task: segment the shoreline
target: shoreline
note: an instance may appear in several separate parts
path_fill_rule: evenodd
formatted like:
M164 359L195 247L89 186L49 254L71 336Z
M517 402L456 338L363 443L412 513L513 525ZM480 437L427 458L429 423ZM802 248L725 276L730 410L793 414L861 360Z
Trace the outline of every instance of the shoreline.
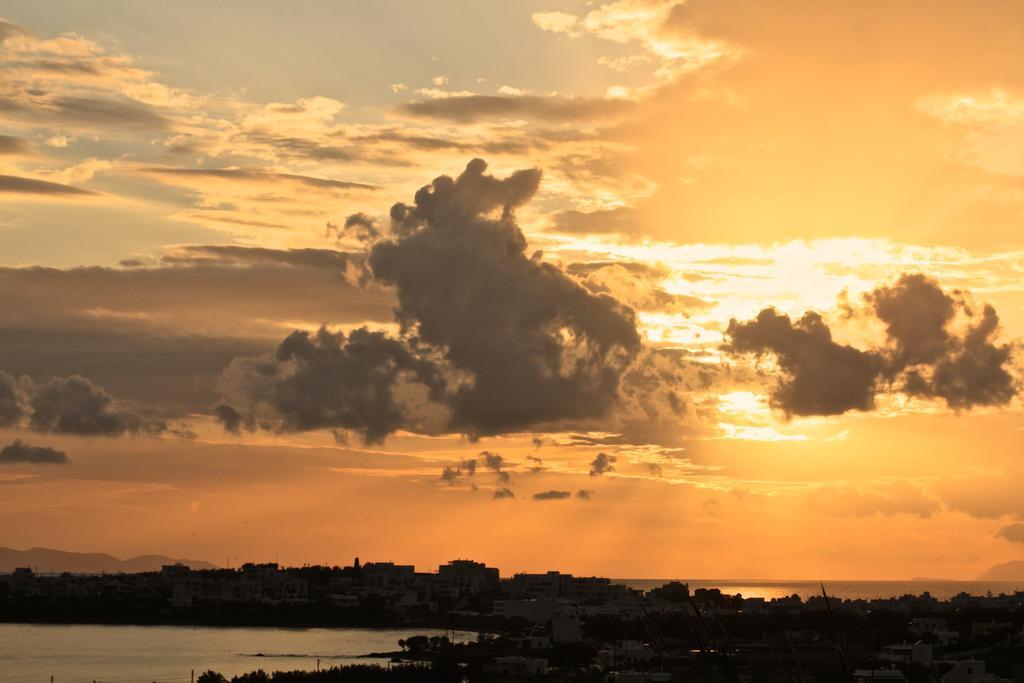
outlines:
M145 628L150 627L158 628L173 627L177 628L252 629L301 631L316 630L358 630L384 632L395 631L405 631L460 632L477 634L484 633L500 633L502 629L491 626L428 622L383 624L377 623L329 623L319 622L297 623L255 623L236 621L227 623L196 620L151 620L147 621L127 619L57 619L42 617L9 618L0 614L0 624L35 626L107 626L111 627L126 626Z

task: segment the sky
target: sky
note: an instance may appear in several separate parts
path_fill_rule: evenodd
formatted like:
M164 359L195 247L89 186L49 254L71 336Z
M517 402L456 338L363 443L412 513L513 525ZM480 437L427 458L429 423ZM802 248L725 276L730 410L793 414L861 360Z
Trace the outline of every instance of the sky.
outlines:
M1022 351L1024 310L1024 5L1015 0L891 2L788 0L524 0L520 2L109 2L0 0L0 540L15 549L42 546L126 556L153 553L231 564L274 560L288 564L394 560L427 570L454 558L473 558L511 572L552 570L620 577L786 579L974 578L996 563L1024 558Z

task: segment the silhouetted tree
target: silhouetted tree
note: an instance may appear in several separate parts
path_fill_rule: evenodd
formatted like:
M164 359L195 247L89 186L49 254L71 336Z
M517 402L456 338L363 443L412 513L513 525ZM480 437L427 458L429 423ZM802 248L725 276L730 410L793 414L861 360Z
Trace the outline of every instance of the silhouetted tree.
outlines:
M409 638L404 641L405 643L403 647L407 648L411 652L421 652L427 650L429 646L429 640L427 636L417 635Z

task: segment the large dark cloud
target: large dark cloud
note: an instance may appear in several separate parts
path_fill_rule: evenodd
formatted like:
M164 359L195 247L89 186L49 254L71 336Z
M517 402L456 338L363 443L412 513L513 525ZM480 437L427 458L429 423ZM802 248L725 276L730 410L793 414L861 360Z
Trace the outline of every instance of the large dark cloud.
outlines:
M169 432L184 436L185 430L171 425L164 419L135 410L115 400L109 393L86 378L79 376L55 377L38 384L25 375L18 380L0 370L0 427L20 427L38 432L84 436L156 435Z
M457 180L442 176L416 194L415 205L396 204L391 213L396 239L376 244L369 257L374 277L395 288L399 303L395 314L412 341L438 349L455 369L469 373L474 380L460 384L452 394L453 428L475 435L498 434L552 421L600 416L608 411L615 398L620 375L640 346L633 313L610 297L591 293L557 267L526 255L526 240L514 219L513 209L533 196L540 179L539 171L520 171L503 180L485 174L485 163L475 159Z
M953 409L966 409L979 405L1004 405L1016 395L1017 385L1009 370L1012 346L994 342L999 328L999 317L992 305L984 305L979 315L967 301L945 294L937 282L920 274L905 274L892 286L879 287L866 297L880 320L886 323L891 347L888 358L890 376L903 372L903 389L912 395L943 399ZM966 322L966 330L958 335L950 328L959 311Z
M24 392L28 395L29 414L28 419L28 428L41 433L51 433L87 436L120 436L127 433L143 435L155 435L168 431L168 424L162 420L146 416L118 404L108 393L85 378L77 376L59 377L37 385L28 381Z
M618 116L636 109L636 104L630 100L601 98L550 96L511 96L465 95L411 102L401 105L400 111L410 116L466 123L482 120L493 119L521 118L552 122L588 121Z
M219 407L217 415L230 430L243 423L250 427L257 425L280 431L302 431L326 428L340 428L359 432L367 442L378 442L394 431L409 425L409 411L403 407L403 382L410 381L429 388L429 399L438 400L445 386L434 365L413 355L404 344L381 333L359 328L347 336L322 328L314 335L298 330L285 339L271 358L240 358L233 361L221 378L226 403Z
M70 461L65 452L48 447L30 445L20 440L16 440L0 450L0 464L65 464Z
M774 354L784 375L771 393L772 404L788 415L828 415L873 408L877 392L893 387L910 395L943 400L951 408L958 410L987 405L1005 405L1016 395L1019 386L1011 371L1013 346L995 342L1000 322L994 307L985 304L979 313L960 292L946 293L936 281L920 274L903 274L894 284L880 286L865 296L866 313L886 324L886 345L865 351L833 341L830 328L817 313L809 312L796 322L772 309L763 309L753 321L730 321L726 350L736 354Z
M97 193L64 184L16 176L0 175L0 193L24 194L29 195L67 196L91 196Z
M874 404L875 384L881 369L881 362L877 356L834 341L828 327L817 313L809 312L796 322L771 308L760 312L755 320L743 323L733 320L726 331L730 341L726 348L734 353L774 354L787 377L781 380L771 394L771 403L788 415L835 415L851 410L870 410Z
M486 174L484 161L474 160L456 180L443 175L416 193L414 205L396 204L391 211L391 234L371 247L368 261L374 282L393 288L398 304L394 312L401 329L400 341L375 336L376 344L390 344L388 353L360 358L360 362L386 364L362 369L371 378L386 378L384 398L398 382L420 384L436 413L439 406L448 412L443 430L462 432L475 437L606 415L617 399L619 380L641 346L633 312L611 297L589 291L556 266L526 255L527 243L515 220L514 209L529 200L537 190L541 174L535 170L519 171L502 180ZM316 395L308 397L281 393L260 396L254 403L275 408L280 425L294 429L345 427L375 440L398 428L423 428L414 414L386 401L363 405L357 390L347 386L355 377L347 364L325 366L294 364L283 370L280 358L238 362L233 369L235 387L273 388L265 378L286 376L304 386L301 373L316 370ZM310 401L321 401L331 407L313 421L294 420L295 412L317 411ZM345 414L350 400L359 402L361 419L332 421ZM244 393L226 399L236 408L255 405ZM351 340L338 339L331 353L345 358ZM382 410L380 419L366 411ZM252 382L240 378L248 372Z

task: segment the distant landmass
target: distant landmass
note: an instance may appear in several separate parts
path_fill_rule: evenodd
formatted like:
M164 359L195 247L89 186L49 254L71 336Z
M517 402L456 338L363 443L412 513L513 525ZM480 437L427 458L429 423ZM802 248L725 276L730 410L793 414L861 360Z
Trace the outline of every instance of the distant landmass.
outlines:
M977 578L980 581L1024 581L1024 560L1014 560L994 565Z
M97 553L83 553L36 547L28 550L17 550L0 546L0 573L10 573L17 567L30 567L41 572L104 573L158 571L163 565L181 563L193 569L212 569L216 566L205 561L172 558L161 555L145 555L122 560L107 554Z

